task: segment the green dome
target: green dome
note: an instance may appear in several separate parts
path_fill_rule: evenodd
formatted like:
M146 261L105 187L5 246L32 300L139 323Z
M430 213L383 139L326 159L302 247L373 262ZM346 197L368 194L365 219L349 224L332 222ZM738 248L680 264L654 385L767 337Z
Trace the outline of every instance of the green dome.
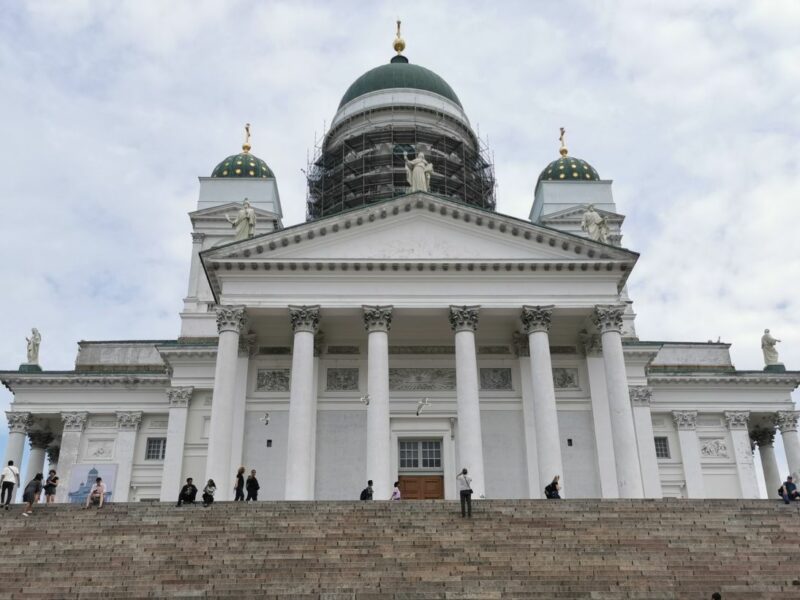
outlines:
M212 172L211 177L253 178L274 178L274 174L263 160L248 152L241 152L241 153L227 157L216 166Z
M356 98L374 91L397 88L408 88L428 91L444 97L452 101L461 107L459 99L448 83L435 73L421 66L410 64L405 57L399 55L392 58L391 62L368 71L353 82L342 97L339 108Z
M600 178L597 172L590 164L583 160L568 155L563 156L549 164L540 174L538 181L599 181Z

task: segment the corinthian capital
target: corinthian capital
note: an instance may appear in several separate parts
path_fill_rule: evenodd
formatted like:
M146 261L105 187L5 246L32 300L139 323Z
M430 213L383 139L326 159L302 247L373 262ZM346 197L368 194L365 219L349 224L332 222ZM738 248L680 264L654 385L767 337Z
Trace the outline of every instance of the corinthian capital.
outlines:
M32 417L30 413L26 412L7 411L6 414L10 433L21 433L26 434L32 423Z
M539 306L531 306L525 305L522 309L521 318L524 332L528 334L539 331L549 332L551 324L552 314L554 307L553 305Z
M83 431L88 416L88 412L65 412L61 414L64 431L79 432Z
M749 411L725 411L724 415L728 429L732 430L743 429L747 429L748 425L749 415Z
M678 430L696 430L697 411L673 411L673 419Z
M369 332L378 331L389 332L391 325L393 307L388 305L384 306L376 305L363 305L363 316L365 327Z
M780 430L782 434L788 432L797 431L798 427L798 419L800 416L800 412L796 411L778 411L775 416L775 424Z
M174 407L179 408L188 407L189 402L193 393L194 388L189 386L184 387L172 387L167 389L167 394L170 407Z
M470 306L462 306L450 305L449 321L454 332L465 331L476 331L478 322L480 306L476 305Z
M218 331L220 333L227 331L232 331L236 333L240 333L246 329L247 323L247 316L244 306L216 306L216 316Z
M629 389L629 394L631 402L636 406L650 406L652 395L652 389L646 386L631 386Z
M117 427L119 430L136 431L141 423L142 413L137 411L137 412L116 412L117 420Z
M597 305L592 315L592 321L602 334L611 331L616 332L621 332L623 324L624 305Z
M291 325L294 332L302 331L309 332L313 334L317 332L319 325L319 315L320 305L312 305L310 306L304 305L302 306L289 306Z
M202 243L207 235L205 233L197 232L192 232L191 236L194 243Z

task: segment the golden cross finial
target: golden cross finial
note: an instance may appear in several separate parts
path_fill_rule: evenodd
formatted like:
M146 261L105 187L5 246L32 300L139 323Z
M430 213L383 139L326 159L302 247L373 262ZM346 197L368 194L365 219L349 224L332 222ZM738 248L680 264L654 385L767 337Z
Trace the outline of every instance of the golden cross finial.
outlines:
M393 46L399 56L405 48L405 42L401 36L401 22L399 19L395 22L397 23L397 28L396 37L394 41Z
M561 143L561 147L559 151L562 157L568 156L568 150L565 143L565 135L566 131L564 127L560 127L560 135L559 139Z
M250 140L251 135L250 128L250 123L245 123L245 141L242 147L244 153L248 153L251 149Z

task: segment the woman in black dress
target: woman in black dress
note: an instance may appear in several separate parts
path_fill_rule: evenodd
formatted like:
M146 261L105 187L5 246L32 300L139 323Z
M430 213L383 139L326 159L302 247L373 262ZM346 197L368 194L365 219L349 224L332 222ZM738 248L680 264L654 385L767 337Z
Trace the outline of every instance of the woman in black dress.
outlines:
M244 493L244 477L245 467L240 467L237 472L234 489L235 493L234 501L244 501L245 498Z
M47 504L54 503L55 499L56 490L58 483L59 479L56 475L56 471L51 469L49 472L47 479L44 485L44 489L46 501Z
M246 501L257 501L258 490L261 488L256 477L256 471L257 470L253 469L248 477L246 481L247 496Z

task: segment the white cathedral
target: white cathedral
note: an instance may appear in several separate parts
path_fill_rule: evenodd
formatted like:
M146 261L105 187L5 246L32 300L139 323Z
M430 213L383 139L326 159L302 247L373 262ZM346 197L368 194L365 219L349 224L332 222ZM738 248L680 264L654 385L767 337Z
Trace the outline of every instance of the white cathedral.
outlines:
M496 212L494 170L455 92L440 76L407 60L398 30L392 61L364 73L347 90L308 172L307 221L285 228L276 178L266 163L251 152L249 132L241 153L225 158L200 184L197 209L190 213L192 253L179 337L167 340L81 341L73 371L42 371L34 356L17 370L0 372L0 380L13 392L6 459L21 464L27 440L30 445L25 482L50 464L62 478L57 498L63 502L90 471L113 473L112 501L175 500L183 479L216 480L219 500L233 499L233 477L240 466L257 470L263 500L356 499L369 478L374 481L375 499L388 499L397 480L405 498L457 498L455 474L466 466L478 498L542 498L544 486L559 474L565 498L758 498L754 451L757 446L770 495L782 482L772 442L779 431L791 471L800 470L799 416L789 395L800 384L800 375L774 363L759 371L735 370L726 343L639 340L626 283L639 254L622 246L622 222L612 196L612 184L585 161L569 155L563 135L560 156L540 172L528 221Z

